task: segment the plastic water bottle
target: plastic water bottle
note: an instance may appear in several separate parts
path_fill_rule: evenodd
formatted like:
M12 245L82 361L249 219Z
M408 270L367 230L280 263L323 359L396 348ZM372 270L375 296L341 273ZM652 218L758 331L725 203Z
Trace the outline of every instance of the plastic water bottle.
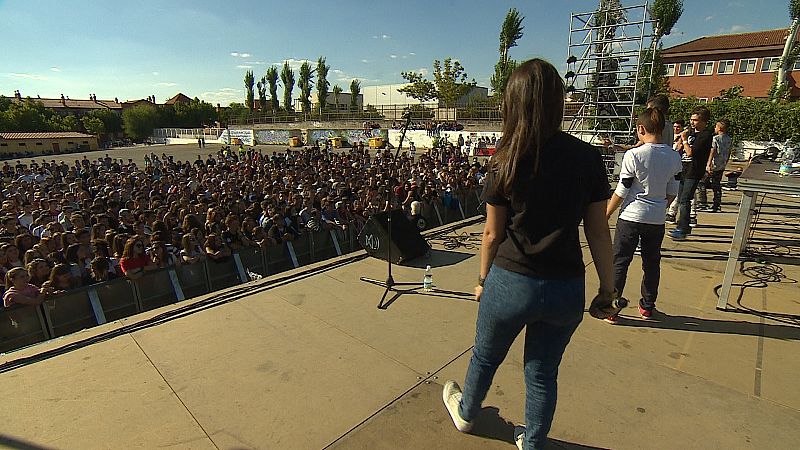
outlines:
M424 276L423 283L423 291L427 292L431 292L433 290L432 285L433 287L432 276L433 278L432 270L430 265L427 265Z
M792 166L794 158L794 151L787 147L783 152L780 163L779 172L780 176L785 176L789 174L792 170Z

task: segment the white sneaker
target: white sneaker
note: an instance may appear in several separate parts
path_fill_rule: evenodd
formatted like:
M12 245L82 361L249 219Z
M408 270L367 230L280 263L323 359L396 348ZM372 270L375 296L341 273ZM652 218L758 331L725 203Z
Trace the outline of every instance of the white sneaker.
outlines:
M524 450L525 429L526 431L525 426L518 425L514 427L514 440L516 445L519 450Z
M460 387L454 380L449 380L444 385L442 397L446 407L456 428L461 432L469 432L472 428L473 423L463 419L460 415L459 410L459 406L462 396L462 392Z

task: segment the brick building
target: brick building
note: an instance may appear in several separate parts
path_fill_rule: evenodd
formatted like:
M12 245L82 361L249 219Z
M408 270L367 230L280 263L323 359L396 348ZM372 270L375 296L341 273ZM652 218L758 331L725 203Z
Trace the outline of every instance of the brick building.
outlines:
M662 55L673 95L684 97L693 96L709 100L720 95L720 91L739 85L744 88L743 95L747 97L762 98L767 96L775 76L788 32L787 28L757 32L703 37L675 46L663 50ZM800 89L796 84L796 80L800 79L800 60L787 77L791 90L791 97L796 98L800 97Z

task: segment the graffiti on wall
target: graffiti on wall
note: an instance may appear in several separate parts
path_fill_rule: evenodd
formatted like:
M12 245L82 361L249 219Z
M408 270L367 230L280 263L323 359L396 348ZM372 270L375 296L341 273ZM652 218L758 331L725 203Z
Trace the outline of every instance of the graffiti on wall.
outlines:
M294 133L290 130L257 130L255 133L255 139L258 144L266 144L287 145L291 136L300 134L298 133Z
M229 130L222 130L217 142L224 144L229 144L233 138L236 142L240 142L245 145L254 145L254 135L252 129L233 129Z
M318 140L326 140L330 138L337 137L341 138L345 142L351 144L359 142L365 142L371 137L382 137L387 140L388 136L388 131L384 129L372 129L370 132L366 133L362 130L349 129L347 130L318 130L308 130L308 138L309 142L315 142Z

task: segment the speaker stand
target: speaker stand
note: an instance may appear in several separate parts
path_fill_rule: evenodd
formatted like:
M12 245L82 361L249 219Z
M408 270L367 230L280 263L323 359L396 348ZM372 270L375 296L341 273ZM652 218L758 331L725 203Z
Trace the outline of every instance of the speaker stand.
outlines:
M420 283L408 282L395 282L392 273L392 265L391 249L393 240L391 210L387 217L387 229L389 242L387 249L388 275L385 281L364 277L360 277L360 281L384 287L385 289L377 308L384 310L401 295L407 292L412 292L420 287ZM402 146L406 133L411 121L411 115L409 111L398 146L392 162L396 162ZM389 188L389 196L388 198L390 209L394 195L394 185ZM416 286L415 288L404 290L398 290L394 286ZM388 302L385 301L389 292L395 293Z

